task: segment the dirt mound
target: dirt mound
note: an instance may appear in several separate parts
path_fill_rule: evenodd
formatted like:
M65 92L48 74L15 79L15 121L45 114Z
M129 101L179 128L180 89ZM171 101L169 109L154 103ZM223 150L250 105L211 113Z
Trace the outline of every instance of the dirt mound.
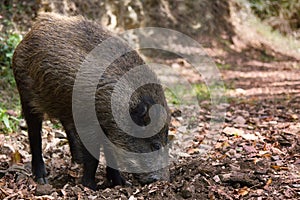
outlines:
M233 28L229 20L230 16L230 4L227 0L215 1L204 0L190 1L184 1L178 0L174 1L158 0L153 1L149 0L141 2L136 0L107 2L99 0L89 0L85 1L77 0L66 0L58 1L48 0L30 1L18 0L13 3L5 0L2 9L4 10L3 17L11 17L12 21L23 30L28 29L31 20L40 12L55 12L67 15L81 15L99 22L108 27L115 29L127 29L148 26L153 26L164 27L174 29L187 34L191 36L199 38L207 36L213 37L223 35L233 35Z

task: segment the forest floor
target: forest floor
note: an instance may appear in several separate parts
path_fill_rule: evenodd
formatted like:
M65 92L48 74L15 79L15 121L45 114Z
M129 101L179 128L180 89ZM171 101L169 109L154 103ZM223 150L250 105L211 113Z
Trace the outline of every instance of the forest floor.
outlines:
M171 106L173 119L171 123L170 132L173 137L173 145L170 154L175 156L170 165L170 182L158 182L143 186L138 185L133 182L133 186L125 187L106 188L104 167L100 166L96 176L101 189L97 191L92 191L79 184L80 176L80 166L72 165L68 146L65 134L49 122L45 122L43 130L44 154L51 186L44 186L36 185L32 179L30 171L30 158L28 142L26 131L22 131L9 135L0 134L0 176L0 198L11 199L27 198L46 199L146 199L269 199L299 199L300 193L300 98L299 61L284 61L264 62L252 60L243 62L241 58L237 68L221 69L224 83L232 87L227 90L228 100L226 105L226 117L220 131L220 137L212 149L204 154L200 154L200 145L209 132L211 114L209 102L203 101L197 109L187 106ZM171 60L173 64L182 65L181 60ZM130 174L123 174L129 180L133 180ZM199 116L191 121L192 116Z
M213 148L203 154L201 145L210 134L210 122L212 118L210 99L200 101L199 106L171 105L172 116L170 131L172 146L170 150L170 182L161 181L142 186L135 182L131 174L123 174L128 181L132 182L132 186L118 186L113 188L107 187L104 165L99 165L96 177L100 189L96 192L84 187L80 184L81 166L71 163L71 157L66 137L60 126L47 121L43 125L43 151L48 173L49 185L37 185L32 179L27 131L19 129L16 133L8 135L0 134L0 199L127 199L131 200L144 199L268 199L300 199L300 59L292 52L284 54L280 51L275 51L268 42L260 42L246 48L244 41L252 38L242 38L241 34L233 40L234 45L229 48L227 44L215 45L205 48L206 53L214 60L219 68L226 90L227 101L221 105L226 109L226 117L219 130L219 134ZM184 77L187 77L196 82L202 78L190 76L188 64L180 59L171 59L164 62ZM16 111L10 111L9 115L16 116Z

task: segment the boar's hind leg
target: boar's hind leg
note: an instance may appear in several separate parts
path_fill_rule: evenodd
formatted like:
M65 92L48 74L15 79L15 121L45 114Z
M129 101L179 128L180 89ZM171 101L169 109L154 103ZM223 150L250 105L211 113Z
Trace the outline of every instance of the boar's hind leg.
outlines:
M23 113L28 127L28 133L30 145L30 148L32 156L32 171L35 178L37 182L41 184L45 184L47 183L45 166L42 155L42 144L41 137L42 121L42 117L43 115L38 113L34 113L32 108L29 104L29 103L21 99L21 101Z
M81 146L82 145L79 138L76 134L77 134L75 130L76 129L71 129L67 127L66 123L62 120L60 120L62 124L67 135L67 137L69 144L70 149L72 158L72 161L80 164L83 163L82 149Z

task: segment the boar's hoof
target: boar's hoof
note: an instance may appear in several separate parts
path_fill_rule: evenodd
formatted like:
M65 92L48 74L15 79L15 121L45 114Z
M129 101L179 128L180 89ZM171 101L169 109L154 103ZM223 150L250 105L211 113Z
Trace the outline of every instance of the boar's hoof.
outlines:
M113 187L119 185L127 185L128 182L122 177L119 171L110 167L106 167L106 173L107 179L109 182L111 187Z
M97 190L97 186L96 182L92 180L88 180L83 178L82 181L82 185L91 189L95 191Z
M47 178L43 177L39 177L41 178L36 178L36 183L41 184L48 184L48 182Z
M130 182L126 181L126 179L121 176L117 176L119 177L112 177L114 178L108 177L109 185L110 187L119 186L117 185L126 186L130 186L131 184Z

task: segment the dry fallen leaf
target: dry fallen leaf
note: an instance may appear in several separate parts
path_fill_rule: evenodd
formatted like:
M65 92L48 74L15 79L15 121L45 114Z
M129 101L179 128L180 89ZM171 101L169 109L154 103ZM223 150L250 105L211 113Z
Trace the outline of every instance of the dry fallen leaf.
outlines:
M194 154L199 153L199 149L197 148L191 148L187 150L187 153L191 155Z
M43 195L47 195L51 194L52 191L53 193L53 189L52 185L48 184L37 184L35 193L36 193L37 196Z
M294 120L298 120L299 118L297 114L291 114L290 117Z
M172 119L171 121L171 125L175 127L180 127L181 125L181 123L177 120L176 119Z
M243 149L248 153L256 153L257 151L255 147L254 146L244 145L243 144Z
M235 123L240 125L244 125L246 122L246 120L241 116L236 117L233 121Z
M239 136L245 133L244 132L244 131L240 129L238 129L231 127L227 127L223 129L223 133L227 134L228 135L234 135Z
M242 188L238 190L238 194L242 196L243 196L247 195L250 191L250 189L249 188L245 186L245 187Z
M279 155L283 155L286 154L279 149L274 147L273 147L271 149L274 154Z
M271 165L271 169L272 168L278 171L281 170L286 170L290 169L287 167L275 165Z
M272 178L268 179L268 180L266 184L268 187L272 182Z
M11 156L11 163L12 165L15 164L21 163L21 156L19 152L20 151L16 151L12 153Z
M156 192L159 188L156 186L153 187L152 186L148 193L150 194Z
M259 160L260 159L254 158L253 161L254 164L258 164L257 163Z
M259 151L258 156L265 158L270 158L272 156L269 151Z
M169 133L168 136L168 140L171 141L175 140L176 139L176 135L172 133Z
M263 188L265 189L263 190L269 190L269 188L272 182L272 179L271 178L267 180L269 181L266 182L266 184Z
M128 200L137 200L137 198L136 198L132 195L131 195Z
M177 132L177 129L173 127L170 127L169 132L169 133L174 134L178 133Z
M258 140L258 136L254 135L255 134L246 133L242 132L244 133L240 133L240 136L247 140Z

